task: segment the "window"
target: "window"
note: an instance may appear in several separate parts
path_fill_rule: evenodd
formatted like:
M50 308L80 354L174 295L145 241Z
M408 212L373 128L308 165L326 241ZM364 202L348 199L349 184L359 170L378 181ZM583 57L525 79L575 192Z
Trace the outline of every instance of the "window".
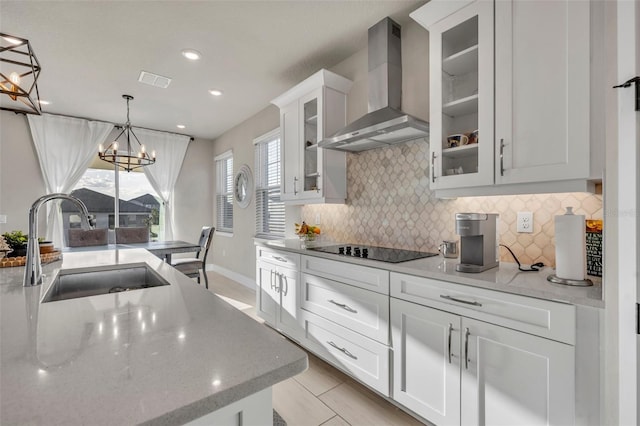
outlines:
M103 162L96 162L87 169L71 193L83 201L87 207L90 214L94 215L96 219L96 227L111 229L115 228L115 195L118 194L119 202L119 227L149 227L151 240L163 239L163 227L160 220L163 207L162 203L143 172L139 171L125 172L119 171L117 180L113 166ZM73 205L62 203L64 234L68 228L80 228L81 224L77 209Z
M285 214L284 203L280 201L281 187L281 155L280 130L276 129L254 140L255 150L256 208L256 236L264 238L279 238L284 237L285 229Z
M216 230L219 232L233 233L233 158L232 151L228 151L215 158L217 183L216 184L216 209L217 213L216 226Z

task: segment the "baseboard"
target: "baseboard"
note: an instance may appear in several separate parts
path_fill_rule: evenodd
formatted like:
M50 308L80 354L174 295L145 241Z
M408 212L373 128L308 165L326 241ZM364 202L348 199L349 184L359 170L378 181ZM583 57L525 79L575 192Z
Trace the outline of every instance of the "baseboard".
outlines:
M213 271L218 273L228 278L238 282L243 285L253 290L256 288L256 284L254 280L248 277L228 269L216 264L206 264L206 271Z

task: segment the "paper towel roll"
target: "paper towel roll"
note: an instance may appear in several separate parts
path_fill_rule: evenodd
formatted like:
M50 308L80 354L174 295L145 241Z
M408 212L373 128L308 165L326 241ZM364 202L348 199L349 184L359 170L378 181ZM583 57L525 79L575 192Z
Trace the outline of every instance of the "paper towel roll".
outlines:
M556 276L560 278L575 280L583 280L585 276L585 263L586 259L585 250L585 215L574 215L571 207L567 207L567 212L563 215L555 216L555 236L556 272Z

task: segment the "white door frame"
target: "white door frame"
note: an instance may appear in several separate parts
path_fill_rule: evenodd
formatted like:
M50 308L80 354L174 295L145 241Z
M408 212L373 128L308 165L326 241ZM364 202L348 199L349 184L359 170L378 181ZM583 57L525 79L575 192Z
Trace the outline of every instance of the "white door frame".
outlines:
M605 224L605 281L604 288L606 305L604 335L605 339L604 388L604 424L637 425L640 418L638 412L639 382L638 378L640 342L636 333L636 303L640 294L638 281L639 261L639 189L640 146L638 141L640 137L640 112L635 112L635 91L633 86L625 89L612 89L607 96L607 153L605 181ZM640 16L640 4L634 0L619 0L607 4L608 21L611 25L609 47L613 46L615 51L610 57L611 70L607 74L607 83L619 84L639 74L640 50L639 36Z

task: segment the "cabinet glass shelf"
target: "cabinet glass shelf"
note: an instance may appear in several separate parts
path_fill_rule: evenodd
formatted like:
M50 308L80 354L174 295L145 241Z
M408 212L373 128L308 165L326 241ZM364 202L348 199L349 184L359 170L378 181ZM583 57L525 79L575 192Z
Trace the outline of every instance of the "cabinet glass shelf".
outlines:
M475 144L464 145L457 147L443 149L442 152L443 157L445 157L453 159L457 159L477 156L478 147L478 143L473 143Z
M442 107L442 113L452 117L460 116L475 113L478 111L478 95L477 94L470 96L446 103Z
M317 114L312 116L311 116L305 119L305 123L310 124L317 124L318 117Z
M442 70L451 76L456 76L466 74L472 71L477 71L478 63L478 44L456 53L442 60Z

